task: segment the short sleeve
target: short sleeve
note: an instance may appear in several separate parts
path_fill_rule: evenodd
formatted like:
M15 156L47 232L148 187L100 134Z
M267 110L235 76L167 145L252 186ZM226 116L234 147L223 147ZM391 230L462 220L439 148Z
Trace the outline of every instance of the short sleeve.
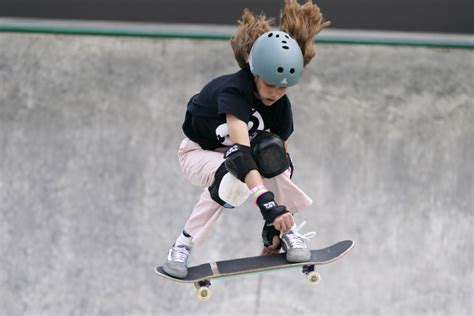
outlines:
M234 90L230 89L224 91L219 95L217 99L218 107L218 115L230 114L247 123L250 117L252 109L250 104L245 99L241 94Z
M279 108L276 114L272 123L272 128L271 126L270 131L278 135L282 140L286 141L294 131L293 117L292 112L291 105L288 98Z

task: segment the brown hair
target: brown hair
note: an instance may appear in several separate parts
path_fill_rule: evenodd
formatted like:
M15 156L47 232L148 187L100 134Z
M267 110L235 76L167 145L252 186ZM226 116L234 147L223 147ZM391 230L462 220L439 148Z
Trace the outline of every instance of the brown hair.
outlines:
M308 64L315 55L316 49L314 42L314 37L322 30L330 25L330 21L325 21L317 5L313 4L311 0L307 1L305 4L301 5L295 0L286 0L286 5L280 19L280 30L288 33L297 41L304 55L304 67Z
M303 5L298 4L297 0L285 0L286 4L280 18L280 30L288 33L297 41L302 51L304 58L304 67L315 57L316 49L314 42L314 37L322 30L330 25L330 21L325 21L318 6L309 0ZM253 44L258 37L264 33L270 31L273 23L273 19L268 19L262 14L256 17L248 9L244 9L242 17L239 21L239 27L231 40L231 46L234 52L234 56L241 68L245 68L250 50Z
M270 31L273 23L273 19L267 19L265 15L262 14L257 17L254 16L252 12L245 8L241 20L239 20L239 27L236 33L231 39L231 46L234 52L234 56L241 68L245 68L247 63L248 56L250 52L251 47L258 37L266 32Z

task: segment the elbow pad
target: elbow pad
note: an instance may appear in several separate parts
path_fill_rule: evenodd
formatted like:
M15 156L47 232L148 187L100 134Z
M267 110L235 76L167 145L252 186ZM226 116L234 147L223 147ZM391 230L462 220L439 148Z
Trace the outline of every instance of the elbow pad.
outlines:
M251 170L258 169L257 165L252 155L251 148L247 146L239 144L235 144L228 149L224 154L225 162L225 166L228 171L242 182L245 182L245 177Z

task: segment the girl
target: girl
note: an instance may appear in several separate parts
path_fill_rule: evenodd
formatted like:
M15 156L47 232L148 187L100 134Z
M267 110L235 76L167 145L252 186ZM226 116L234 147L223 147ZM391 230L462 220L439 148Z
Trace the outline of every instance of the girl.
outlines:
M168 256L163 268L165 272L178 278L185 278L187 274L187 261L193 245L201 243L209 229L225 208L239 207L250 195L261 212L265 222L262 234L264 245L263 255L278 252L282 246L289 262L309 261L310 253L303 240L312 237L314 233L301 235L295 225L293 214L311 205L313 201L291 181L293 167L287 151L289 138L293 131L291 104L286 94L288 89L299 81L303 69L315 55L314 37L331 22L325 22L318 7L310 1L300 6L296 0L287 0L280 21L280 31L272 31L271 26L272 21L261 15L256 18L249 10L245 10L236 33L231 40L231 45L241 70L233 74L221 76L212 80L188 102L183 128L186 138L182 141L178 153L179 162L184 174L190 182L205 188L186 223L183 231L169 250Z

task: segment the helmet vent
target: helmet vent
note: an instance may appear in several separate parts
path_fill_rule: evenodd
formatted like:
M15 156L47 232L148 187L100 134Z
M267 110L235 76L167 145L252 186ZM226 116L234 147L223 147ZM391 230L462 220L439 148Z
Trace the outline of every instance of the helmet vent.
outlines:
M268 36L268 37L272 37L273 35L273 33L269 33Z
M293 68L290 69L290 74L294 74L295 73L295 69Z
M280 73L282 73L284 71L283 67L278 67L277 71Z
M289 49L289 46L283 45L285 46L282 46L283 49Z

